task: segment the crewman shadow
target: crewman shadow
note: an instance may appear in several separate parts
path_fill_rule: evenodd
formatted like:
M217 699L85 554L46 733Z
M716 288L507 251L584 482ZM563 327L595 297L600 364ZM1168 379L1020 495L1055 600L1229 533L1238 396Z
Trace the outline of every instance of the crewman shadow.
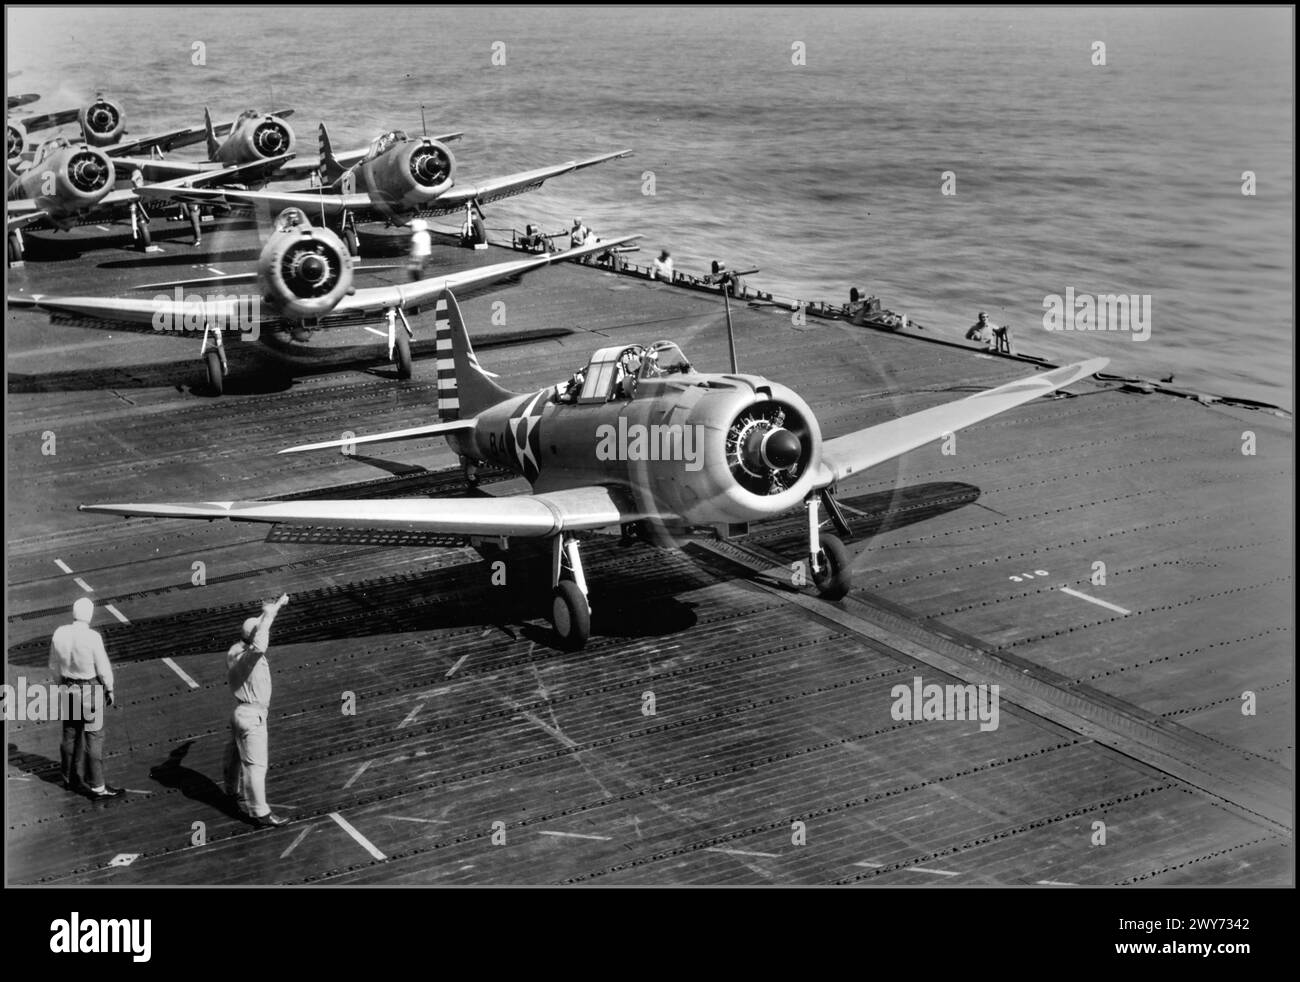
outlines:
M10 742L8 746L7 758L9 763L20 770L46 783L61 786L62 779L60 762L35 753L19 750L16 744Z
M178 790L186 797L236 820L247 821L246 817L238 807L238 803L226 795L222 787L205 775L184 765L184 761L194 741L186 741L172 750L167 759L150 769L150 778L165 787Z

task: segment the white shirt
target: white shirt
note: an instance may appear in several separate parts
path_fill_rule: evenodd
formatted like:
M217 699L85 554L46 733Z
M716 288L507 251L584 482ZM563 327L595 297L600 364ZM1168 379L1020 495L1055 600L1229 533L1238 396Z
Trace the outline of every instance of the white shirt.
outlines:
M671 258L664 260L657 258L653 261L652 272L652 278L661 278L667 281L671 282L673 278L673 262Z
M431 255L431 233L427 230L418 230L412 233L410 252L411 257L417 259L426 258Z
M250 703L264 708L269 707L272 691L272 680L270 670L264 655L269 647L269 626L261 622L251 643L239 642L230 648L227 655L228 682L235 697L240 703Z
M83 621L77 621L71 624L61 626L53 633L49 662L49 669L64 678L92 681L98 676L110 691L114 686L114 677L100 634Z

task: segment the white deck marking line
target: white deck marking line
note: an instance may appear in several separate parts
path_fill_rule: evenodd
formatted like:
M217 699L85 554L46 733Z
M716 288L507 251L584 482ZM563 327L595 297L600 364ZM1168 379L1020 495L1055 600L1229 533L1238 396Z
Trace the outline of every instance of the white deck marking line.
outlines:
M423 708L422 704L417 704L399 724L397 728L399 729L404 727L411 723Z
M559 831L539 830L537 834L542 835L604 841L610 841L611 837L591 834L583 834Z
M1037 885L1067 886L1077 886L1077 884L1057 881L1042 880L1036 881Z
M956 876L961 875L960 872L939 870L921 867L907 867L902 871L912 871L945 876Z
M207 268L217 275L225 275L223 271L213 266L209 265Z
M1067 587L1061 587L1059 591L1075 597L1095 604L1123 615L1129 615L1131 611L1119 606L1089 595L1083 593Z
M451 824L449 820L443 820L413 817L390 815L385 815L381 817L393 820L421 823L438 824Z
M152 791L148 790L135 789L127 788L122 789L127 793L131 793L148 795L153 793Z
M126 624L130 623L129 619L124 615L112 604L106 604L105 609L109 612L120 622Z
M282 853L280 857L282 859L287 857L300 843L311 830L312 826L306 826Z
M386 860L386 856L371 843L337 812L332 812L328 815L346 832L376 859L381 860Z
M69 566L60 559L55 559L54 561L55 565L59 567L62 572L66 574L71 574L73 571Z
M729 849L717 847L710 847L705 850L706 851L732 855L771 858L779 858L778 854L762 852L733 849Z
M96 228L102 231L106 232L110 231L109 227L102 225L97 225Z
M348 780L344 785L343 789L349 788L373 762L373 760L366 760Z
M93 588L86 583L81 577L74 577L74 582L82 589L87 592L94 592Z
M444 677L449 679L467 659L470 655L466 653L447 671Z
M865 861L852 864L856 867L869 868L881 868L883 864Z
M388 335L386 331L382 331L367 326L363 328L366 331L382 338L387 339Z
M189 675L173 660L169 657L165 657L160 660L176 673L190 688L195 689L200 688L199 684Z

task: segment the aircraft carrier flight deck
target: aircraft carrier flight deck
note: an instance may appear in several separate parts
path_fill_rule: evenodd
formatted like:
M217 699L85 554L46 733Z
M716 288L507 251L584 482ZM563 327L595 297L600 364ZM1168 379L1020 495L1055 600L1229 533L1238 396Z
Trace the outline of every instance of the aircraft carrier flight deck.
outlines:
M120 704L108 713L106 769L125 796L93 803L59 786L59 727L35 721L8 724L8 879L17 884L440 884L1283 885L1292 871L1293 425L1289 414L1100 375L981 423L840 483L856 585L843 601L829 602L793 582L807 532L800 510L725 541L698 533L672 549L595 534L584 543L593 637L578 653L558 648L546 617L548 555L517 540L503 552L383 535L79 514L80 503L464 495L462 471L440 435L381 447L278 456L288 446L437 421L432 311L415 316L414 377L402 381L390 364L344 364L291 375L253 344L227 343L231 369L221 398L206 393L197 337L99 329L14 307L8 311L8 681L45 671L51 633L86 589L117 673ZM726 319L718 292L678 288L626 272L563 263L459 300L481 364L516 392L561 382L604 345L672 339L702 371L727 371ZM804 396L829 438L1029 375L1037 368L936 332L876 330L752 299L732 301L739 369L783 382ZM275 625L268 799L287 827L251 829L220 791L230 705L223 655L258 602L284 591L294 598ZM232 230L217 255L169 240L151 257L90 242L81 256L35 258L11 272L10 294L117 294L133 284L236 268L257 256L257 239ZM998 684L998 724L898 717L896 687ZM432 259L447 270L519 257L504 247L477 252L439 243ZM523 480L486 470L479 493L525 491ZM402 281L398 270L360 275L366 284Z

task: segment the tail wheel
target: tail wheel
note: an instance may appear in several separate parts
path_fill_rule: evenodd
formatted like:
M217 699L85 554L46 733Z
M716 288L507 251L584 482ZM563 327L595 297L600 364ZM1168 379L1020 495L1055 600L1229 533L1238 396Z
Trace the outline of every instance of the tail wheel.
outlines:
M355 258L359 256L359 238L355 229L351 227L347 227L344 231L344 241L348 251L349 255Z
M412 361L410 341L403 328L399 327L395 335L395 339L393 358L398 370L397 374L400 379L410 379L412 375Z
M818 557L818 570L813 573L813 581L822 597L828 600L839 600L847 594L851 586L851 571L848 551L842 541L834 535L825 534L819 536L820 550Z
M224 392L224 371L219 351L212 349L205 353L208 386L211 394L219 396Z
M576 652L584 647L590 635L590 609L585 596L573 580L562 580L553 591L551 622L563 648Z

